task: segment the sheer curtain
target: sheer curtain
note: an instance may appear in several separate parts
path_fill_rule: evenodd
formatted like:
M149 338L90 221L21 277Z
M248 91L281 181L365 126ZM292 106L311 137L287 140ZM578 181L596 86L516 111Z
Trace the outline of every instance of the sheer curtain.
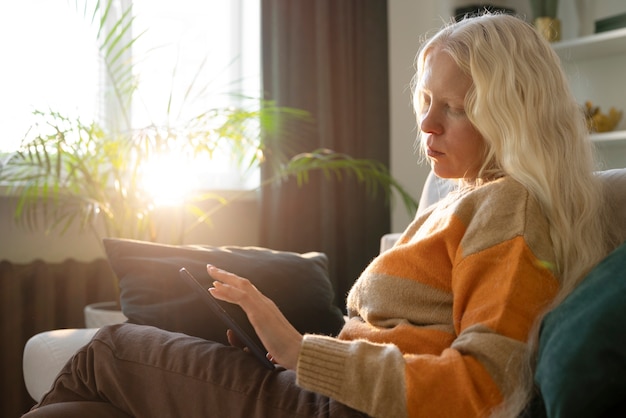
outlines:
M281 105L307 110L312 115L314 128L303 122L291 122L301 140L286 149L269 149L268 156L281 151L289 154L326 147L359 158L372 158L389 165L388 71L387 48L387 2L383 0L318 0L314 1L262 0L261 13L263 89L266 97ZM329 256L331 277L335 287L338 305L343 307L346 293L367 263L378 253L379 238L390 230L389 207L381 193L373 200L355 179L344 178L340 181L329 181L322 175L317 175L303 188L291 182L265 187L262 192L261 219L261 246L292 251L323 251ZM262 179L271 176L270 168L263 168Z

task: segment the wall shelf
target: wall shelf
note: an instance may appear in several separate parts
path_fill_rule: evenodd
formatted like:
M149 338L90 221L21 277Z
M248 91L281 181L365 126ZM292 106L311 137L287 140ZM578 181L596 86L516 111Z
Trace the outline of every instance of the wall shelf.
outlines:
M600 33L554 43L552 45L554 49L561 58L565 61L590 59L620 55L626 53L626 27L614 30Z
M626 130L622 130L618 131L615 131L591 134L591 140L594 142L603 142L626 141Z
M618 63L615 68L604 68L600 61L594 62L592 61L626 55L626 27L553 43L552 46L565 65L565 69L572 78L575 87L583 87L581 96L586 96L590 93L584 89L588 89L590 85L594 88L600 86L601 96L607 95L606 83L621 83L623 74L620 67L624 64ZM593 142L599 144L626 144L626 130L621 130L591 134L590 137ZM577 97L582 103L586 97ZM620 99L616 105L623 105ZM571 64L575 64L572 68Z

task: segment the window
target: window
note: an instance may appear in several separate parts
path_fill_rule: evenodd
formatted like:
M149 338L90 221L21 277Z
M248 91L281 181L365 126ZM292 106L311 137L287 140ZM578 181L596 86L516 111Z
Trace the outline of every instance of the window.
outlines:
M138 95L132 106L132 127L172 123L172 118L188 118L204 109L237 105L241 96L258 97L260 90L259 0L208 1L204 0L133 0L133 36L141 34L132 49L138 81ZM100 65L93 27L86 20L81 7L94 5L91 1L47 0L21 0L4 4L0 36L3 40L0 52L5 63L9 63L0 80L0 110L3 132L0 142L0 151L15 150L32 122L32 111L52 109L73 117L78 116L85 120L94 120L114 110L116 105L104 102L100 79ZM212 188L252 188L259 184L258 172L245 177L230 165L229 159L217 156L211 163L197 162L202 168L202 186ZM192 83L198 88L193 98L185 97L188 88ZM122 2L123 8L130 4L130 0L115 0Z
M68 4L67 0L23 0L3 3L0 30L0 53L3 58L3 71L0 77L0 117L3 134L0 138L0 151L15 150L32 122L32 110L56 109L69 115L93 118L97 111L98 53L93 44L89 26Z

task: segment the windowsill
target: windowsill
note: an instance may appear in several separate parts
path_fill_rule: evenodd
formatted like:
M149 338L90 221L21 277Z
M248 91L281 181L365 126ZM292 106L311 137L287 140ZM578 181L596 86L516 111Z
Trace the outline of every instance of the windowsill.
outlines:
M180 223L182 213L176 207L170 208L164 206L156 210L156 216L159 232L158 241L167 244L255 246L259 246L259 229L258 190L218 190L213 192L227 200L227 204L216 209L214 204L208 203L210 222L198 224L181 236L179 227L193 225L193 214L188 214L190 222ZM56 229L49 232L42 228L30 228L15 222L13 215L18 196L6 195L6 186L0 187L0 253L3 259L18 263L26 263L39 259L49 262L60 262L68 258L83 261L88 261L105 256L98 238L90 229L80 230L79 225L72 225L70 229L62 233ZM183 242L178 240L183 236Z
M228 201L253 201L258 200L260 191L260 189L211 189L202 191L202 193L210 194L221 197ZM19 194L14 192L13 193L9 192L9 186L0 184L0 197L15 197Z

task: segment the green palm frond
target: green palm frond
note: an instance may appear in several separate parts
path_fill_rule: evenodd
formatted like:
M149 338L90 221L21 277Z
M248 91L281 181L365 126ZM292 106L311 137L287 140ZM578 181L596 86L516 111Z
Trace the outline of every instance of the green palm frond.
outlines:
M398 193L410 215L416 212L418 203L393 177L385 165L372 159L357 159L342 153L338 153L328 149L319 149L315 151L296 155L283 165L275 177L269 179L264 183L268 184L294 176L299 186L306 184L309 180L311 172L321 172L327 180L334 180L341 181L344 176L354 177L359 183L363 184L367 193L372 197L376 197L380 189L384 192L386 200L390 201L393 193Z
M118 117L122 119L126 129L130 128L131 124L130 117L130 108L132 99L138 88L137 77L134 72L134 63L132 59L132 47L145 32L133 36L132 30L135 19L132 13L132 6L120 9L118 1L110 0L92 2L88 0L75 0L75 9L79 13L95 27L95 40L101 57L104 64L103 68L108 81L105 85L110 88L109 94L113 96L118 108Z

